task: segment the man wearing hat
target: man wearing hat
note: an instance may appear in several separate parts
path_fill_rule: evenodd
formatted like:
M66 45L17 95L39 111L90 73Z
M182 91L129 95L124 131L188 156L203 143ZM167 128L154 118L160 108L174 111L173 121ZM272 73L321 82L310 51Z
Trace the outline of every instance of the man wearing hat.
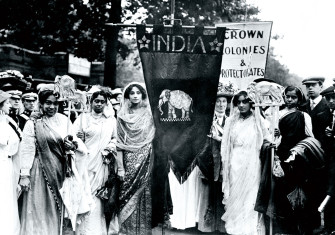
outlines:
M21 105L21 100L22 92L18 90L14 90L7 89L6 93L7 92L10 96L11 95L10 99L9 99L11 106L10 112L8 116L10 117L9 119L9 123L17 134L21 140L21 135L22 133L20 128L19 127L19 117L18 119L19 114L19 110L22 104Z
M312 120L313 133L316 139L321 142L322 146L325 144L325 140L326 136L324 131L331 121L331 114L328 106L326 101L320 94L323 87L323 83L326 78L320 77L312 77L302 80L302 84L306 86L307 93L308 99L306 103L302 107L303 111L309 114Z
M31 93L26 93L22 95L22 100L24 108L24 112L20 115L18 116L19 122L19 126L21 130L23 130L25 123L29 120L30 116L34 109L37 98L38 97L36 93L30 92Z

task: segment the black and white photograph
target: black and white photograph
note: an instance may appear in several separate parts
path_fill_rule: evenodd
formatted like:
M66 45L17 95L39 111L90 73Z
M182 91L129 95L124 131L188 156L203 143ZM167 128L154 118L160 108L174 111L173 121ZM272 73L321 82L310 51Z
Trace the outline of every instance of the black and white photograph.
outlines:
M335 73L332 56L335 52L334 10L335 1L327 0L113 0L0 0L0 187L0 234L9 235L275 235L335 235Z

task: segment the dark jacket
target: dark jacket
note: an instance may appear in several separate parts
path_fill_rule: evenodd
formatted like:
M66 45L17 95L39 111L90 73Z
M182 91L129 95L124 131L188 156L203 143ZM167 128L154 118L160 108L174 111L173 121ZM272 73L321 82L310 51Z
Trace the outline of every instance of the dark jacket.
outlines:
M302 111L303 111L309 114L312 120L312 125L314 137L321 142L322 146L324 146L326 139L325 131L326 127L330 125L332 121L332 115L328 106L325 99L323 97L322 100L317 104L313 110L312 111L310 107L310 103L309 99L305 104L302 105Z

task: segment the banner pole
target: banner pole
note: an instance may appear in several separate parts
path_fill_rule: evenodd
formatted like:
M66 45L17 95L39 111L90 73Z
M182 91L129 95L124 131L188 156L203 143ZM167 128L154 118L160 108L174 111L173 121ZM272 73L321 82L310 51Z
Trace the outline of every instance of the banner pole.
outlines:
M175 0L171 0L171 24L175 24L173 23L175 18L175 16L174 18L175 10Z

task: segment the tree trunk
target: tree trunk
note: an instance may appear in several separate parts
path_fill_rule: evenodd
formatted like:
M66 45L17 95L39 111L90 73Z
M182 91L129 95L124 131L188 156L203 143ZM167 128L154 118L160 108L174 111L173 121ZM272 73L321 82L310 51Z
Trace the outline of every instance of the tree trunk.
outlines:
M103 85L106 86L110 87L114 89L115 88L116 80L116 69L118 42L118 35L120 27L112 26L106 26L105 36L106 44L105 64L104 79ZM111 9L110 14L110 22L113 23L121 23L121 16L122 12L121 5L121 0L113 0Z

